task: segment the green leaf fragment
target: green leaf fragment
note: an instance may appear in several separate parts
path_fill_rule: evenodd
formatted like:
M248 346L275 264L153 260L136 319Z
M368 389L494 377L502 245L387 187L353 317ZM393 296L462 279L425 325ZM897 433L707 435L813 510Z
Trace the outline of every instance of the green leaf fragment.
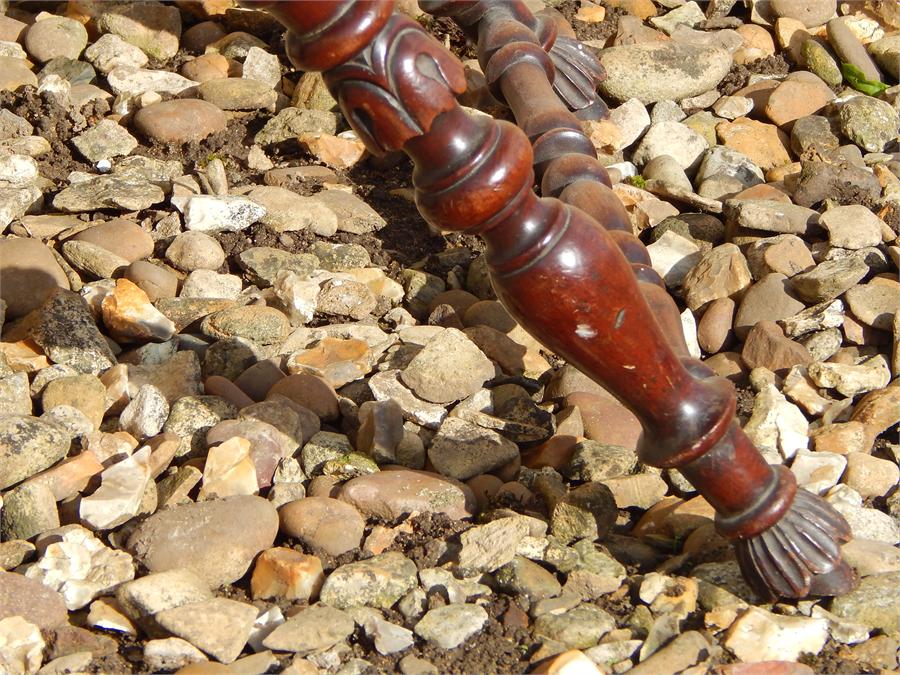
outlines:
M841 71L845 79L850 86L858 91L871 96L877 96L889 88L889 85L879 81L868 80L863 72L855 65L848 63L841 63Z

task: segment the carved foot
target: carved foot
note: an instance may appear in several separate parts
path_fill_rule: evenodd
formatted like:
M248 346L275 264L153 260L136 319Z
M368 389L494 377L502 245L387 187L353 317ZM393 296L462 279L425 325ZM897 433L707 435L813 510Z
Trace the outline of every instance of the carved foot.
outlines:
M838 512L820 497L801 489L797 491L791 507L777 523L756 536L735 541L736 554L744 576L762 597L772 599L777 597L800 598L808 595L821 596L841 595L852 589L856 581L855 573L841 558L840 544L850 540L851 534L848 524Z
M603 119L608 117L608 109L597 93L597 85L606 78L606 73L596 56L577 40L564 36L558 36L549 53L555 68L556 76L552 84L558 95L580 119Z

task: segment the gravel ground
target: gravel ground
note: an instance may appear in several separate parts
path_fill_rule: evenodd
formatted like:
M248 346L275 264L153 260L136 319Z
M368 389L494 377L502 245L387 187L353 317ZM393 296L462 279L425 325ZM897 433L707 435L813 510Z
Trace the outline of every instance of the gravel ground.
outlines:
M264 14L235 9L230 0L166 3L0 2L0 619L0 673L398 673L733 674L896 673L900 626L900 510L898 461L900 294L900 9L892 0L733 2L528 0L529 7L560 12L604 64L609 119L583 123L658 271L677 300L690 350L737 387L739 420L770 462L789 466L802 486L823 496L849 521L855 539L843 548L861 583L845 597L766 603L746 585L708 505L676 471L659 471L636 460L639 422L607 392L529 337L494 299L478 239L430 231L412 204L411 165L401 157L369 158L316 74L295 72L285 59L282 29ZM498 117L507 114L487 92L472 48L450 22L419 15L412 1L400 5L466 62L470 88L460 102Z

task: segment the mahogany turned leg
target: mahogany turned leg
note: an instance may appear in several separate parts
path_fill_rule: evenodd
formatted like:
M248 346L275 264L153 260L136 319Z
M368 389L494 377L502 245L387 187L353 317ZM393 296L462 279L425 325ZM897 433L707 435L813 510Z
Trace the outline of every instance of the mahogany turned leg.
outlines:
M392 14L388 0L273 2L245 2L268 9L291 30L287 43L289 57L300 70L325 70L325 80L345 115L372 152L381 153L402 149L413 159L417 206L425 219L441 229L481 233L488 245L488 258L498 295L516 318L543 343L609 388L638 415L646 429L639 453L647 464L680 468L716 509L719 531L735 540L743 571L761 592L789 596L841 593L849 589L854 575L840 557L838 543L849 538L849 527L826 502L798 490L790 471L768 465L734 421L734 389L698 362L681 357L669 345L653 315L620 242L585 212L554 198L539 199L533 192L532 148L528 137L513 124L468 116L454 99L466 86L461 64L411 20ZM531 46L547 57L540 46L520 42L530 62L544 63ZM512 54L498 65L497 82L518 60ZM616 212L610 194L598 216Z
M653 269L647 249L632 232L630 221L620 201L612 192L607 172L597 159L595 148L582 130L580 120L588 117L582 111L605 109L596 93L596 87L606 74L599 62L577 39L558 37L556 29L545 28L549 22L533 15L521 0L420 0L420 6L426 11L451 17L463 30L477 39L479 58L494 96L510 107L519 125L533 142L535 168L541 181L541 193L582 209L613 235L613 240L631 264L642 293L675 351L686 358L688 353L678 310L663 281Z

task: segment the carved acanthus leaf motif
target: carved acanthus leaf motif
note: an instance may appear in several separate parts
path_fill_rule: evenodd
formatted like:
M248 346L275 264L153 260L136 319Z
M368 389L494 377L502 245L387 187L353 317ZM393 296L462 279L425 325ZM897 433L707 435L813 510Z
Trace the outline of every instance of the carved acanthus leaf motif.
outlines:
M465 77L461 64L417 24L407 18L395 15L371 45L352 60L325 74L325 80L348 120L370 151L376 154L399 150L408 140L428 132L435 118L457 105L455 96L465 91Z

